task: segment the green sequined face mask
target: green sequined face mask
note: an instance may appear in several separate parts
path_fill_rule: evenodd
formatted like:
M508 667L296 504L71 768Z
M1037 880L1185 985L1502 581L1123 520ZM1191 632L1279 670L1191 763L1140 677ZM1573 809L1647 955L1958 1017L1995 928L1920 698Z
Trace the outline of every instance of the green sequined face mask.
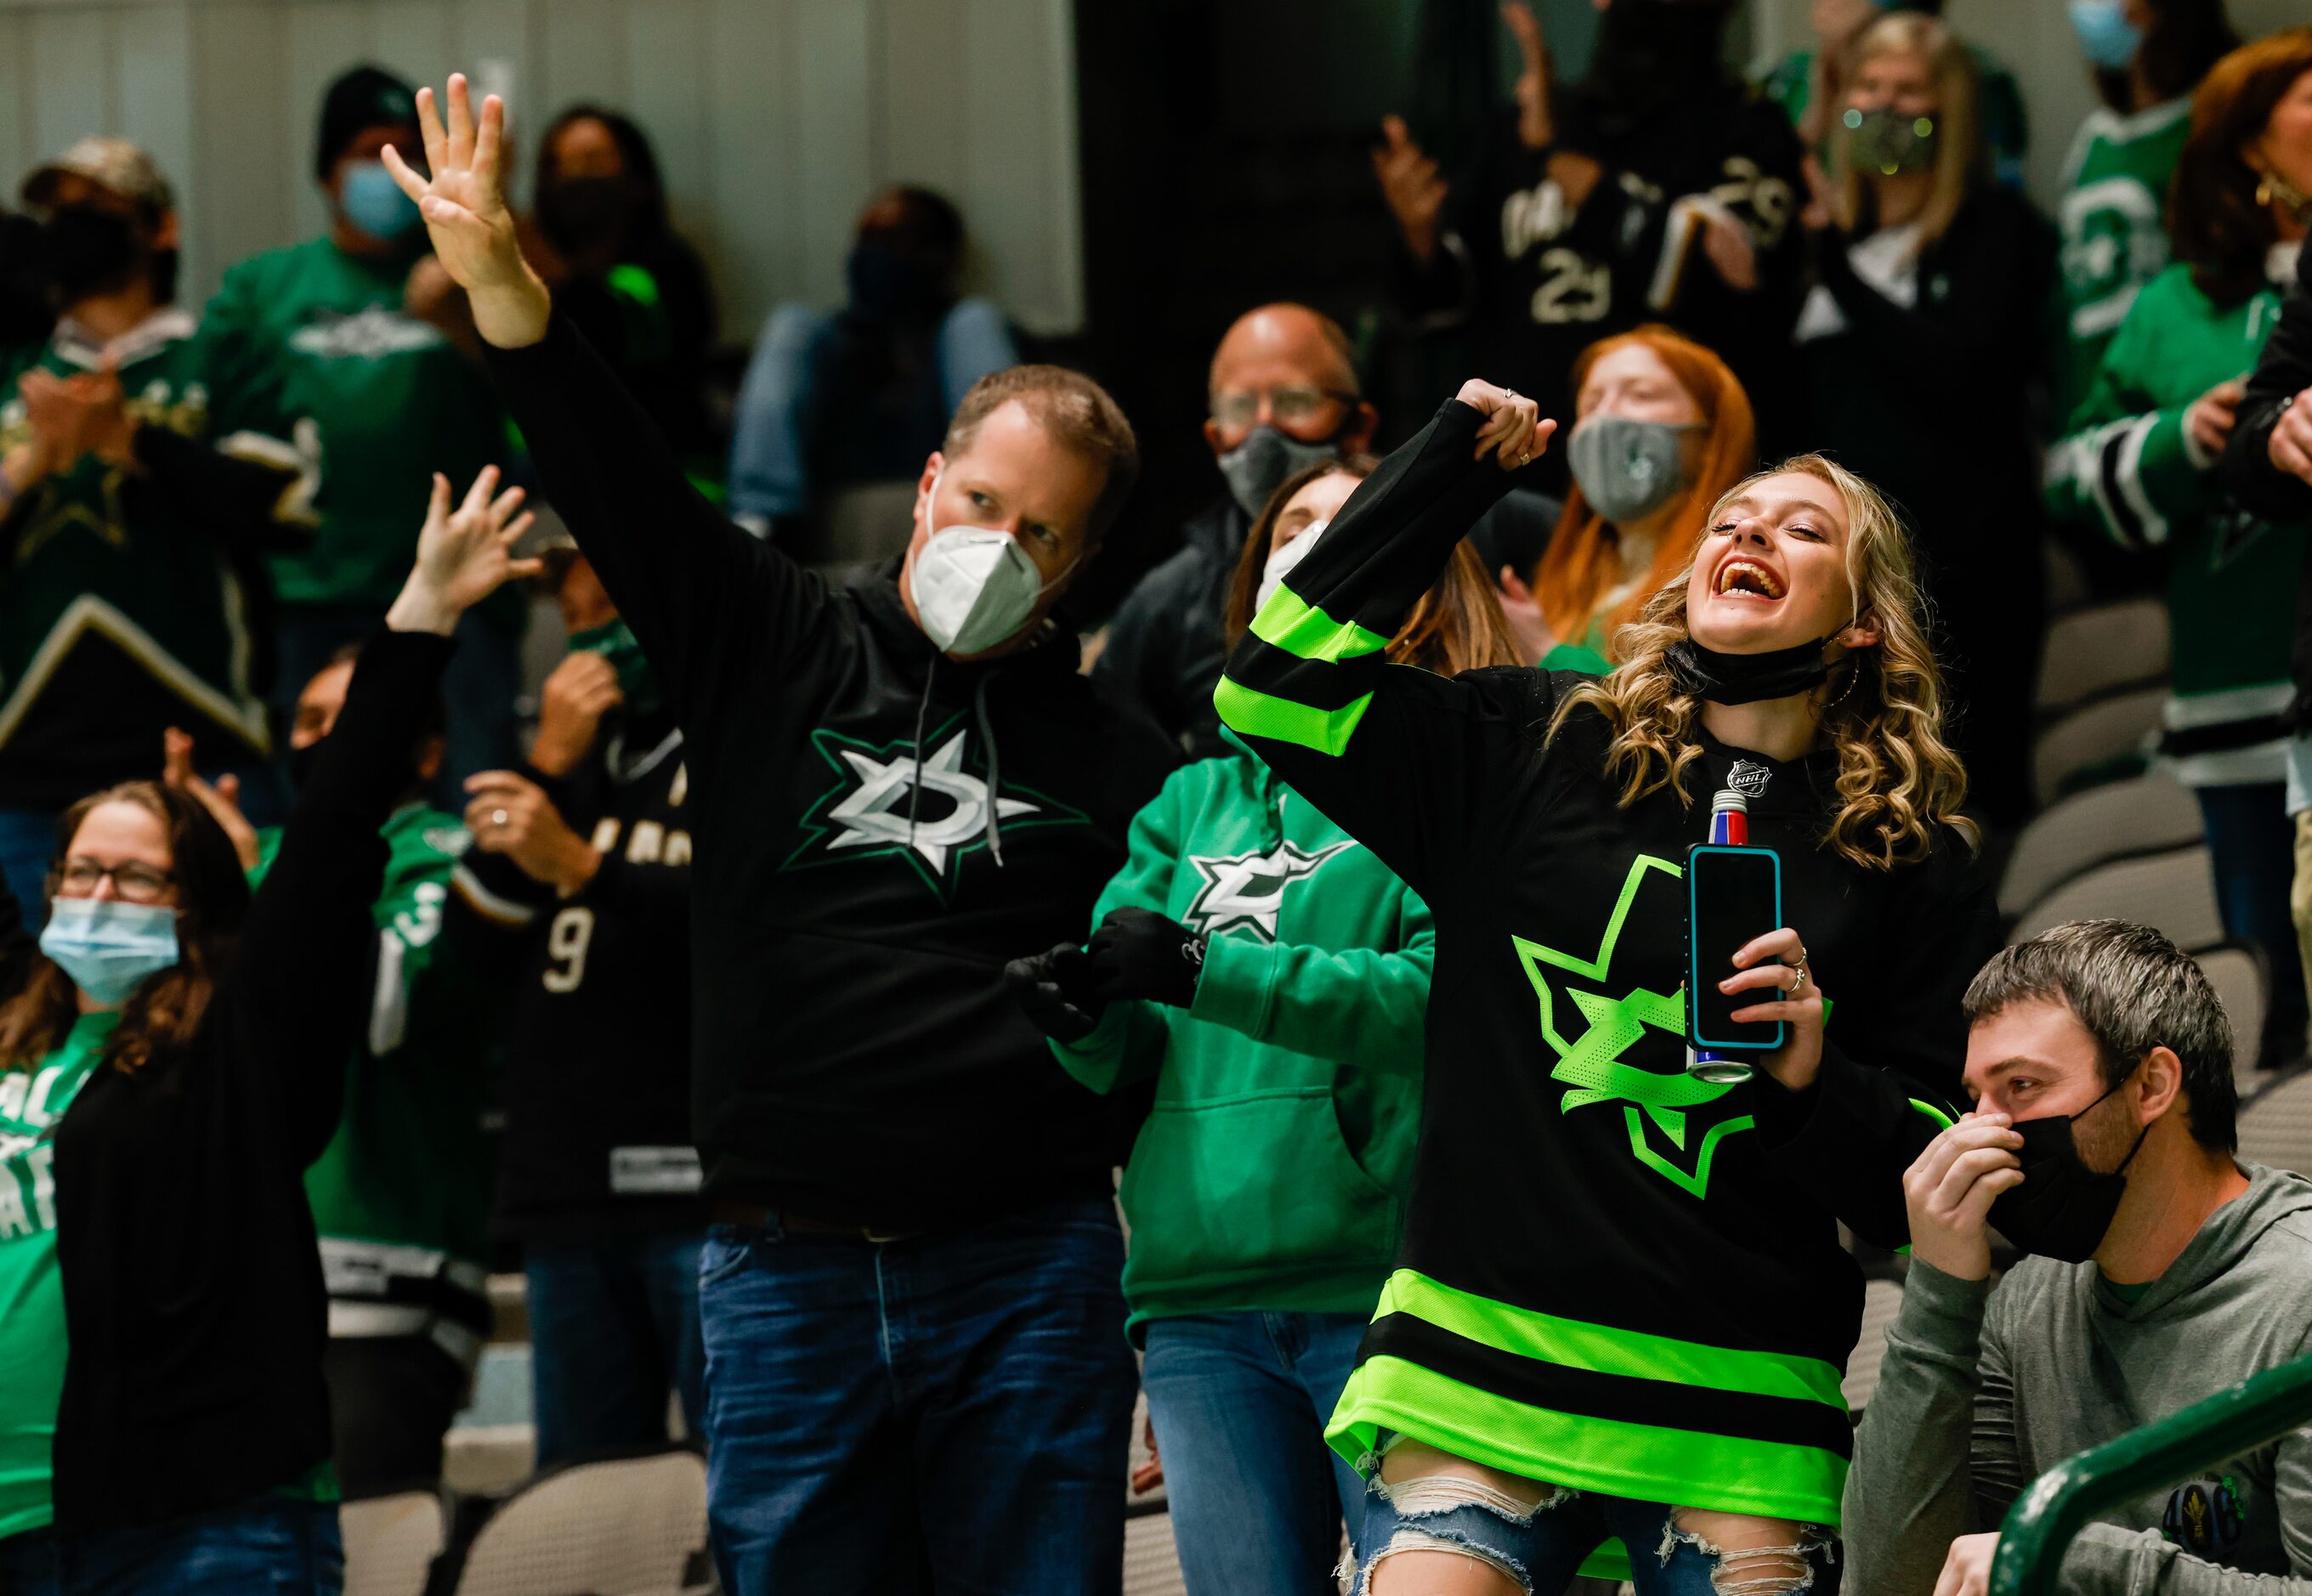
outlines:
M572 650L598 653L613 666L626 709L630 713L650 715L661 706L662 699L655 676L639 644L625 621L620 619L572 634L568 642Z
M1933 117L1904 117L1888 109L1867 111L1848 109L1842 119L1849 134L1852 164L1858 171L1886 176L1928 170L1933 165L1939 148L1939 126Z

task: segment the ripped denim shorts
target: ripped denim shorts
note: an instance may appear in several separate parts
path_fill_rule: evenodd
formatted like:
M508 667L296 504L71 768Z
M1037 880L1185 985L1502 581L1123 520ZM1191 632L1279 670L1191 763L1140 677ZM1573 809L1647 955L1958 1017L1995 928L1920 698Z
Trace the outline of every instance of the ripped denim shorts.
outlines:
M1673 1505L1563 1488L1548 1490L1535 1506L1476 1478L1429 1474L1387 1484L1372 1470L1357 1546L1355 1596L1368 1596L1375 1564L1396 1553L1423 1550L1457 1553L1488 1564L1512 1578L1528 1596L1562 1596L1586 1558L1609 1538L1618 1538L1628 1550L1637 1596L1836 1596L1839 1585L1836 1539L1818 1528L1806 1526L1795 1544L1728 1551L1679 1523Z

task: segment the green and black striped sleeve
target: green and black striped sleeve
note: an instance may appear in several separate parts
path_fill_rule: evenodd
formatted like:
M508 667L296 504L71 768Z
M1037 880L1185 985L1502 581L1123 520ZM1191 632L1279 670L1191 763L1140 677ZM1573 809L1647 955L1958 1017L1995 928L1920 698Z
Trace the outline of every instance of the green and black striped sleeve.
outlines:
M1473 458L1482 413L1449 400L1423 431L1391 454L1350 498L1311 552L1259 612L1230 658L1213 700L1222 719L1309 801L1366 844L1416 891L1432 891L1437 850L1467 838L1467 801L1483 787L1482 770L1497 744L1480 728L1531 718L1534 694L1547 695L1546 679L1537 671L1484 671L1452 679L1386 662L1384 650L1475 521L1514 484L1492 458Z

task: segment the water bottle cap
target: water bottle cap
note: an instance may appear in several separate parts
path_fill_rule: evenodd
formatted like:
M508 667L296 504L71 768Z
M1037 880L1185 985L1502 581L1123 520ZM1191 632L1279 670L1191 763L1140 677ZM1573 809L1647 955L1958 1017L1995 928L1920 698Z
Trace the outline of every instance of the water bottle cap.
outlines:
M1712 814L1730 812L1747 814L1747 803L1746 795L1739 791L1730 788L1720 791L1713 797Z

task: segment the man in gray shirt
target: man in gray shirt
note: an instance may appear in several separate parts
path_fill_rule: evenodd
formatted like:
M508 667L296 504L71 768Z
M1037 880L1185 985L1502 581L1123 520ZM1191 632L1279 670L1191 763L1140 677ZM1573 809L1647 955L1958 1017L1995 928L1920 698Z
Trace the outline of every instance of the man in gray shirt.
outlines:
M2312 1350L2312 1182L2238 1162L2231 1028L2196 964L2150 928L2101 920L2063 925L1997 955L1975 980L1965 999L1971 1033L1964 1078L1975 1109L1931 1143L1905 1177L1914 1260L1844 1492L1847 1589L1871 1596L1983 1596L2004 1513L2031 1479L2060 1461ZM2312 1596L2312 1431L2299 1431L2184 1483L2125 1504L2084 1529L2062 1562L2060 1592L2075 1596ZM1991 1287L1990 1226L2030 1254Z

